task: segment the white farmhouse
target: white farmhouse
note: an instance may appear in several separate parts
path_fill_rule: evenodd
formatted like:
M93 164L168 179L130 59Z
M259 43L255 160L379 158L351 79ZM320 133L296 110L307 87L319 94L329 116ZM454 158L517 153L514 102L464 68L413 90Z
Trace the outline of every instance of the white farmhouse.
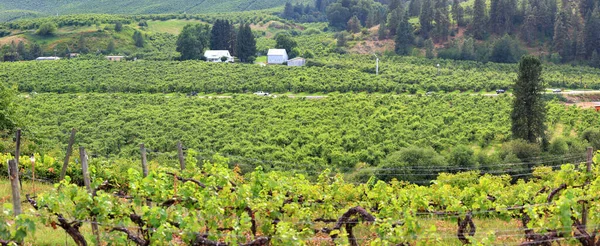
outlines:
M267 56L268 58L268 64L283 64L283 63L288 61L288 57L287 53L285 49L269 49Z
M288 60L287 65L290 66L304 66L306 63L306 59L305 59L301 57L298 57Z
M224 62L234 62L234 58L229 54L231 53L227 50L206 50L204 54L205 57L208 62L222 62L222 57L226 57L228 59Z

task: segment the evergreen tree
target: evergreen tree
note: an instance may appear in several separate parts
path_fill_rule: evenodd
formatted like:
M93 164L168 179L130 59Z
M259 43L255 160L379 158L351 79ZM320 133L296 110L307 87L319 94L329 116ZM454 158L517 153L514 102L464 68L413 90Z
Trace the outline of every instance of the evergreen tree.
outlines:
M486 34L485 27L486 29L487 23L487 19L485 10L486 6L485 4L485 0L475 0L474 6L474 10L472 21L470 25L469 30L475 39L481 40L485 38Z
M31 60L42 56L42 49L40 45L36 43L35 43L30 46L30 50L29 53L30 57L29 59Z
M402 16L402 9L400 8L398 8L389 13L388 18L388 26L387 26L390 31L390 36L395 36L397 28L401 20Z
M513 111L511 115L512 125L512 130L513 138L526 140L531 143L538 143L542 142L546 139L545 134L546 127L545 124L546 112L545 103L542 97L542 93L545 89L543 86L541 77L542 71L542 65L540 60L532 56L524 56L519 63L519 71L518 78L514 87L514 96Z
M347 30L352 33L359 33L362 27L360 21L356 15L354 15L347 23Z
M18 60L25 60L27 59L29 55L26 49L24 42L21 39L17 45L16 51L18 55Z
M401 1L399 0L391 0L389 4L388 5L388 12L390 13L395 10L401 6Z
M429 38L431 32L433 28L432 24L433 18L433 8L431 0L423 0L423 2L421 8L421 12L419 18L419 22L421 27L420 32L422 37L426 39ZM482 1L484 0L479 0Z
M553 50L558 53L561 57L566 58L571 56L572 51L571 46L572 48L572 42L570 42L569 31L569 27L567 13L562 10L556 17L554 29L553 46Z
M584 39L585 49L587 56L585 57L589 58L594 51L600 50L600 13L598 9L595 9L593 13L589 13L585 23L584 32Z
M85 37L83 36L84 35L80 36L77 46L79 53L83 54L87 54L89 51Z
M110 41L107 47L106 51L109 55L110 54L114 53L115 49L115 45L114 40L110 40Z
M408 9L410 17L415 17L420 15L421 11L421 4L422 6L421 0L411 0L409 4L409 5Z
M475 60L476 58L474 43L474 40L471 38L467 38L463 43L461 50L461 59L464 60Z
M386 25L384 21L382 21L381 23L380 21L378 32L378 40L385 40L387 37L387 32Z
M452 14L453 20L457 26L461 27L464 23L463 21L464 15L464 10L460 4L460 0L453 0L452 5Z
M590 66L597 68L600 68L600 58L597 50L594 50L591 57L590 62Z
M121 22L117 22L116 21L114 30L117 32L121 32L122 30L122 24Z
M135 31L133 35L133 39L136 47L140 47L140 48L144 46L144 39L140 31Z
M287 2L285 5L282 17L286 19L293 19L294 17L294 8L290 2Z
M203 54L204 50L210 46L210 27L207 25L194 24L194 25L189 24L184 27L182 31L179 35L176 44L177 46L176 51L181 53L181 60L198 60L203 58Z
M402 17L397 29L395 43L395 50L396 54L401 55L409 55L411 51L412 46L414 43L413 27L409 22L409 15L406 11L402 16Z
M241 24L238 33L237 37L236 52L238 57L242 62L246 62L250 63L254 62L255 57L256 53L256 41L249 24Z
M435 33L438 40L442 41L446 41L448 37L449 33L450 24L447 0L436 0L435 5L434 15L435 25Z
M346 34L345 36L344 32L340 32L335 34L336 42L337 40L336 45L338 47L345 47L347 43Z
M527 10L525 20L523 25L521 29L522 30L521 34L521 38L528 44L531 45L534 43L536 36L537 30L536 21L536 17L532 14L530 10Z
M225 20L217 20L213 26L211 30L210 41L210 49L215 50L227 50L233 53L232 44L234 42L233 35L233 28L229 21Z
M431 59L435 58L434 51L434 44L432 40L433 39L427 39L424 44L425 46L426 52L425 54L426 58Z

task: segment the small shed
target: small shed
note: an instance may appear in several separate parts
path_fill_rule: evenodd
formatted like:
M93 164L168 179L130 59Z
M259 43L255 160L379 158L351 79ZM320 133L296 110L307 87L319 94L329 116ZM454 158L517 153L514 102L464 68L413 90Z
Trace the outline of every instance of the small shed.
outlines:
M600 112L600 103L598 103L594 105L595 110L598 112Z
M306 63L306 59L305 59L301 57L298 57L288 60L287 65L290 66L304 66Z
M51 57L40 57L36 58L36 61L40 61L53 60L60 60L60 57L57 57L53 56Z
M224 62L234 62L234 60L233 56L231 56L229 51L227 50L207 50L206 52L205 50L204 56L208 62L223 62L221 58L225 57L228 59Z
M288 55L285 49L270 49L268 50L267 59L268 57L267 62L269 64L283 64L283 63L288 61Z
M112 61L121 61L125 59L125 57L123 56L106 56L107 60Z

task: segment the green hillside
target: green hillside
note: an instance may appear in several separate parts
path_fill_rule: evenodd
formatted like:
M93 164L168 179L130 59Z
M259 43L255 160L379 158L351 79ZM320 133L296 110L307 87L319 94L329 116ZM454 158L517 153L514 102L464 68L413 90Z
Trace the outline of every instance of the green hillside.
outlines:
M122 1L114 0L74 0L56 1L34 0L15 1L11 0L0 0L0 21L7 21L18 18L22 16L30 16L38 13L48 15L82 13L102 13L125 14L148 14L171 13L189 13L229 12L266 9L283 6L289 0L184 0L171 0L163 1L141 0L126 0ZM299 2L304 3L313 2L310 0L294 0L291 2Z

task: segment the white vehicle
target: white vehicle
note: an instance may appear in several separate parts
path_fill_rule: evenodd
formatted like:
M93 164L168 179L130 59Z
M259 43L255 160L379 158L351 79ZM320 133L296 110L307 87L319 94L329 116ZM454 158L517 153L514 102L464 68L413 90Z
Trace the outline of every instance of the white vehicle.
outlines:
M269 96L270 94L268 92L258 91L254 93L254 95L263 96Z
M561 93L562 91L562 89L553 89L553 91L552 89L553 93Z

